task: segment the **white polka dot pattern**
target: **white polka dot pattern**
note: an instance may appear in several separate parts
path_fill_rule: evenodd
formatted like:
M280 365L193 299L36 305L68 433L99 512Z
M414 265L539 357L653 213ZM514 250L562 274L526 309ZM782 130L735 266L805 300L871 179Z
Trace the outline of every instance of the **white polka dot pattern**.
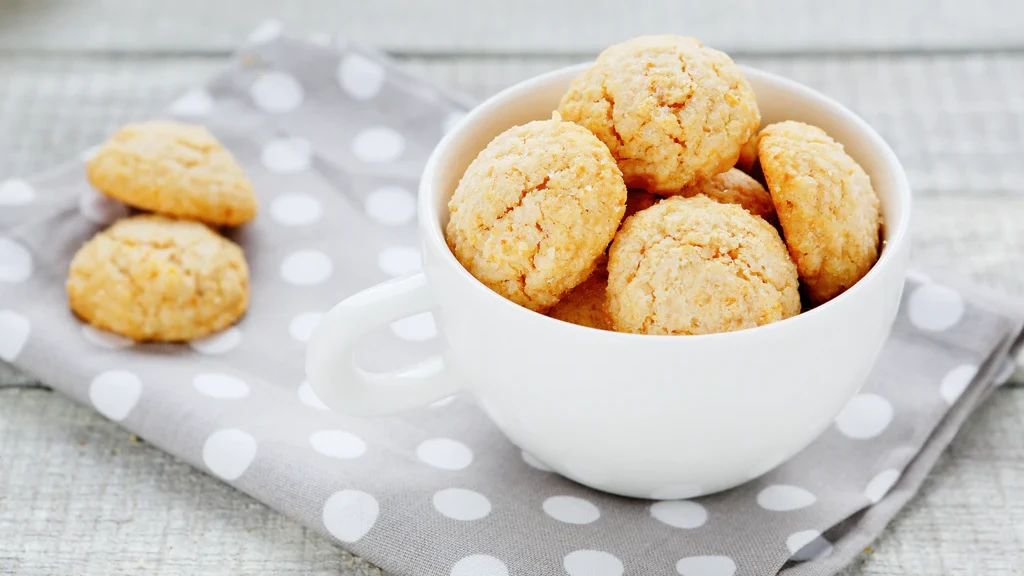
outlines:
M348 95L357 100L369 100L378 94L383 86L386 74L384 68L379 64L360 54L352 53L343 58L337 70L337 78L339 83Z
M393 161L400 157L405 148L405 139L395 130L385 127L373 127L364 130L357 134L353 142L353 152L357 159L367 163L381 163Z
M298 108L304 98L304 90L297 80L291 75L280 72L267 72L259 76L250 88L250 95L255 105L263 111L272 114L277 114L291 112Z
M900 478L900 471L893 469L886 469L875 476L867 485L864 492L865 496L872 504L876 504L884 498Z
M213 475L227 481L232 481L240 478L254 461L258 448L257 442L253 436L239 429L223 429L215 432L208 437L203 446L202 453L203 462Z
M568 576L622 576L624 572L624 566L621 560L612 554L603 551L593 550L577 550L567 555L563 561L563 566Z
M323 510L323 523L328 532L335 538L344 543L355 543L364 537L374 526L380 513L380 507L376 499L370 494L357 490L343 490L333 494L327 501Z
M471 490L460 488L450 488L436 492L432 498L432 503L437 511L448 518L461 521L470 521L482 519L491 513L491 503L484 495Z
M31 325L29 320L24 316L12 310L0 310L0 359L6 362L14 362L20 354L28 340L31 333Z
M554 496L545 500L542 505L543 511L549 516L561 522L572 524L587 524L597 521L600 516L600 511L596 506L587 500L571 496Z
M737 567L734 561L730 558L726 556L696 556L681 559L677 562L675 567L677 572L680 576L732 576L736 573Z
M289 324L289 333L292 338L300 342L307 342L319 324L323 316L323 312L309 312L297 315Z
M785 485L771 485L760 491L757 497L757 502L759 506L767 510L782 512L796 510L810 506L816 502L816 497L806 489L797 486Z
M788 537L786 543L788 548L792 554L791 559L794 561L809 561L825 557L831 554L832 550L832 545L815 530L809 530L805 531L797 532Z
M246 382L239 378L231 375L220 373L200 373L193 380L193 385L195 389L204 395L212 398L221 399L239 399L244 398L250 394L250 387Z
M839 432L852 439L869 439L878 436L887 428L893 417L893 409L891 404L885 399L878 395L867 393L861 393L851 399L836 418L835 425Z
M940 384L940 394L945 401L951 405L961 396L978 372L978 365L966 364L958 366L949 372L943 379Z
M677 501L663 501L652 504L650 508L651 516L663 523L676 528L685 529L693 529L704 525L708 518L708 514L704 506L692 501L681 500Z
M0 206L17 206L29 204L35 199L36 195L34 188L27 181L16 179L15 179L0 182Z
M946 330L952 327L960 320L964 312L964 302L960 294L954 290L937 284L928 283L920 286L909 296L908 314L911 321L918 329L932 332Z
M416 199L410 192L403 188L395 186L389 186L374 190L367 198L365 204L365 210L372 219L382 224L389 225L401 225L411 222L415 215L416 209Z
M299 137L289 137L269 141L263 147L261 153L261 163L270 172L282 174L298 173L311 167L313 153L311 143L306 139Z
M423 441L416 449L417 459L435 468L446 470L461 470L469 466L473 459L473 453L465 444L448 438L437 438Z
M95 409L107 418L116 421L120 421L127 417L138 402L142 394L143 384L139 377L134 373L124 370L112 370L100 374L93 379L90 385L89 392L90 401Z
M421 258L419 253L416 249L407 247L390 247L381 252L378 257L378 266L385 272L394 276L402 276L418 272L421 268Z
M17 283L23 282L31 276L33 267L31 255L24 247L12 240L0 236L0 282Z
M353 459L362 456L367 450L366 443L359 437L354 434L340 430L324 430L316 432L310 436L309 443L315 451L325 456L341 459Z
M509 576L509 572L507 566L500 560L488 555L473 555L461 559L453 565L449 576Z

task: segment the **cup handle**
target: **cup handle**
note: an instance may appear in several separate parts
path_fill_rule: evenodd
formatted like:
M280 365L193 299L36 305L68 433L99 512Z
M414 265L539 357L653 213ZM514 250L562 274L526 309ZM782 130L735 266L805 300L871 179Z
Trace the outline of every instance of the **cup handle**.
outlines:
M306 374L310 385L319 399L332 409L343 414L364 417L391 415L424 406L457 392L459 388L440 355L410 367L387 373L370 373L358 368L354 361L354 347L372 330L399 319L429 310L435 305L423 273L412 276L383 283L353 295L334 306L323 318L309 340L306 355Z

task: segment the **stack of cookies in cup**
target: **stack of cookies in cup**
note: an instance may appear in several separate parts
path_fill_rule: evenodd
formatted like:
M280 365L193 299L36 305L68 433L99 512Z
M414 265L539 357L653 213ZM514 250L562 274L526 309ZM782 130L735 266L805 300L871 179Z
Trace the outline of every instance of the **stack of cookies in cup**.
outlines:
M186 341L196 339L231 326L245 313L249 300L249 272L241 247L216 232L213 227L238 227L256 217L257 201L250 182L232 155L205 127L164 121L125 125L110 138L87 163L87 177L97 191L144 213L123 218L93 237L78 250L71 263L66 284L71 310L90 324L137 341Z
M881 219L878 198L865 171L823 129L789 120L760 128L761 119L754 92L730 57L691 38L672 36L639 37L607 49L573 81L551 118L514 127L497 136L470 164L449 201L448 244L461 264L491 290L520 305L568 322L599 329L640 334L691 335L735 331L776 322L833 299L866 275L879 256Z

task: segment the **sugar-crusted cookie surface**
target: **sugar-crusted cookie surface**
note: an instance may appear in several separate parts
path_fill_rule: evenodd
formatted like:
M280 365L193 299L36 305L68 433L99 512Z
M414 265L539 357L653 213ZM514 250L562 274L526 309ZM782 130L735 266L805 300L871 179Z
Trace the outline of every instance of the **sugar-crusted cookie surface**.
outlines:
M865 171L842 147L819 128L798 122L788 121L767 126L760 134L758 146L759 157L788 247L810 299L815 304L826 302L846 290L866 274L878 258L881 220L879 200Z
M614 327L618 331L648 334L706 334L739 330L763 325L796 315L800 312L797 271L777 231L761 218L752 215L738 205L718 203L702 195L693 198L671 197L629 218L618 233L609 251L608 312Z
M544 311L588 277L616 231L625 211L626 189L619 170L607 147L583 126L559 120L556 113L555 118L514 127L497 136L468 167L449 202L449 221L446 228L447 242L460 263L481 282L508 299L536 311Z
M574 79L558 107L563 118L584 125L607 145L619 163L627 185L654 192L678 190L696 180L713 176L734 166L742 148L755 132L760 120L754 93L739 69L726 54L704 46L694 38L664 35L639 37L611 47L601 53L594 64Z
M738 204L753 214L762 218L774 225L778 222L771 196L759 182L738 169L731 169L713 177L696 182L674 193L681 196L690 197L702 194L718 202L732 204Z
M199 220L215 225L237 226L251 220L256 216L257 202L250 182L230 152L205 127L166 121L154 121L127 125L118 130L86 164L88 179L100 192L134 207L176 217Z
M181 341L195 339L230 326L244 314L248 305L248 271L242 250L201 223L152 215L141 215L120 220L82 246L72 260L66 285L71 309L86 321L98 327L141 341Z
M602 256L598 262L593 273L582 283L567 294L553 307L549 310L548 315L553 318L582 326L604 330L612 330L606 307L608 274L607 269L607 256Z

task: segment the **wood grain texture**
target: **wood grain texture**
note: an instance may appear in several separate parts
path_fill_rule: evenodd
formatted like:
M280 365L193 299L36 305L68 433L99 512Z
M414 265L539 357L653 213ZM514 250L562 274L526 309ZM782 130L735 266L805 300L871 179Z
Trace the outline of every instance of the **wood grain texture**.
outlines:
M727 3L692 0L623 2L619 0L519 0L515 2L468 0L376 0L372 1L178 0L171 2L140 2L136 0L1 0L0 49L15 50L133 52L230 51L266 18L278 18L298 35L314 31L333 33L393 52L447 54L589 54L629 37L651 32L670 32L697 36L710 45L736 52L908 51L1021 48L1024 44L1021 32L1022 5L1016 0L979 0L956 2L946 0L827 2L816 0L731 0Z

